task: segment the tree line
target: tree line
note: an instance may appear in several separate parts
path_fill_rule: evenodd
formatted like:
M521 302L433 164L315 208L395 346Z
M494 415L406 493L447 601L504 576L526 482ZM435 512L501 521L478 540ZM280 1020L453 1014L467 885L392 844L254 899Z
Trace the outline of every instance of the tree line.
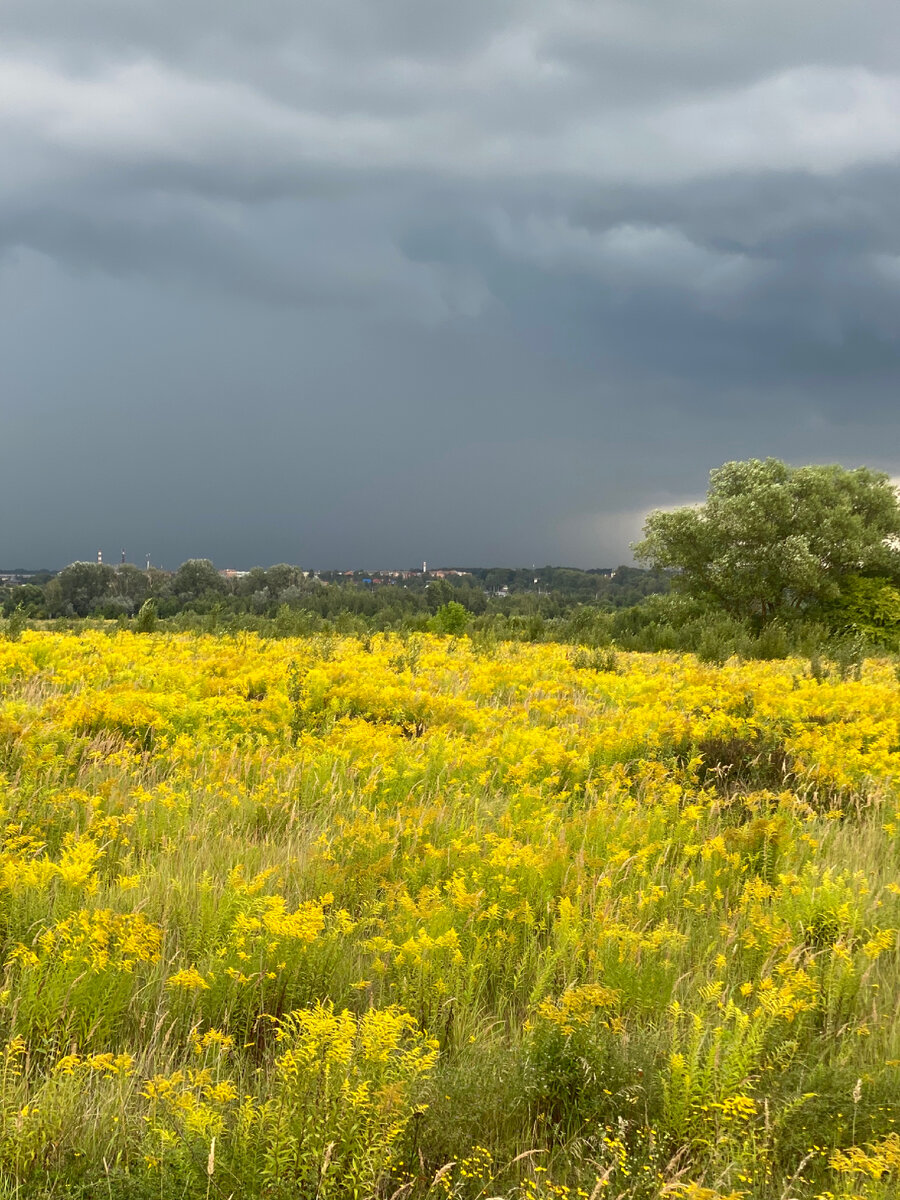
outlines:
M377 620L384 629L418 615L428 617L450 601L460 605L472 616L494 613L541 613L548 617L559 616L584 603L611 610L629 607L649 595L669 589L669 573L623 566L612 572L546 567L537 569L473 568L446 578L418 575L376 584L361 571L349 578L336 572L310 576L296 566L280 563L266 569L257 567L237 577L224 577L208 559L193 559L184 563L174 572L78 561L40 583L30 582L5 589L0 595L6 616L18 608L30 619L133 618L151 600L158 619L216 614L220 617L273 618L284 609L334 620L343 614Z
M500 639L567 641L595 650L691 651L713 662L733 655L768 658L798 654L850 662L871 651L900 653L900 500L888 474L864 468L849 470L837 465L793 467L772 458L727 463L711 473L706 502L650 514L634 553L642 567L622 566L612 572L546 567L536 569L472 568L443 578L416 573L389 580L335 573L312 577L288 563L254 569L237 578L224 578L208 559L188 560L174 572L76 562L52 577L0 591L4 614L11 621L95 619L151 630L161 620L174 629L251 629L273 637L332 631L364 635L373 631L461 633Z

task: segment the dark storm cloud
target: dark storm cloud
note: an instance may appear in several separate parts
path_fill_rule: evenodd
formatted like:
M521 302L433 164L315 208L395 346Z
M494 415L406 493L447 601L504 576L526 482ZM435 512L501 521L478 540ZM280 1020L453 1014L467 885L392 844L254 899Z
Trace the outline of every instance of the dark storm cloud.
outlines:
M203 552L243 563L285 557L318 563L622 558L646 508L698 495L711 465L752 454L867 462L897 471L900 268L900 15L891 3L720 0L467 0L448 6L410 0L256 0L6 0L0 13L0 334L4 436L0 445L0 486L6 514L0 558L64 562L105 541L154 542L172 559ZM27 486L43 463L40 503Z

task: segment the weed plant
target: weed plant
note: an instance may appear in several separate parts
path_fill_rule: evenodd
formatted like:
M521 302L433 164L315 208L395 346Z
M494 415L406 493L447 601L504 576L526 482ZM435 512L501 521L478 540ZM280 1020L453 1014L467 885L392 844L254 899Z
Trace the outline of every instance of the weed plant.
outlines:
M573 644L504 641L484 629L470 636L207 633L156 632L147 613L141 629L20 630L0 647L0 1197L47 1200L51 1197L448 1200L663 1200L888 1200L900 1193L900 877L900 682L888 659L863 659L856 644L837 654L742 662L710 643L702 656L636 653L596 638Z

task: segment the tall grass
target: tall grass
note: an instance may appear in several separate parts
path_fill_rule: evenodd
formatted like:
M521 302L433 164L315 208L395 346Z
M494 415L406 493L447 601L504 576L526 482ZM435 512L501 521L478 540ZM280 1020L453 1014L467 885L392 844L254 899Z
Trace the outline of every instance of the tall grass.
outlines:
M195 636L86 630L79 634L28 631L0 645L0 956L0 1195L147 1197L618 1197L885 1198L900 1186L900 1027L897 1023L900 829L897 677L888 661L701 662L696 657L452 638Z

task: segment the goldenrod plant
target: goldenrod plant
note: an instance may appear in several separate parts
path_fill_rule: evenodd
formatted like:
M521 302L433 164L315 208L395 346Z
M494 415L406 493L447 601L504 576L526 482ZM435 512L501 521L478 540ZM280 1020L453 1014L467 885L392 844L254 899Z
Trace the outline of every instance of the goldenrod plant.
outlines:
M51 1197L417 1200L664 1200L888 1200L900 1191L900 958L900 682L890 660L864 659L850 672L828 659L709 663L688 656L419 634L262 638L162 633L148 629L23 630L0 642L0 1197Z

